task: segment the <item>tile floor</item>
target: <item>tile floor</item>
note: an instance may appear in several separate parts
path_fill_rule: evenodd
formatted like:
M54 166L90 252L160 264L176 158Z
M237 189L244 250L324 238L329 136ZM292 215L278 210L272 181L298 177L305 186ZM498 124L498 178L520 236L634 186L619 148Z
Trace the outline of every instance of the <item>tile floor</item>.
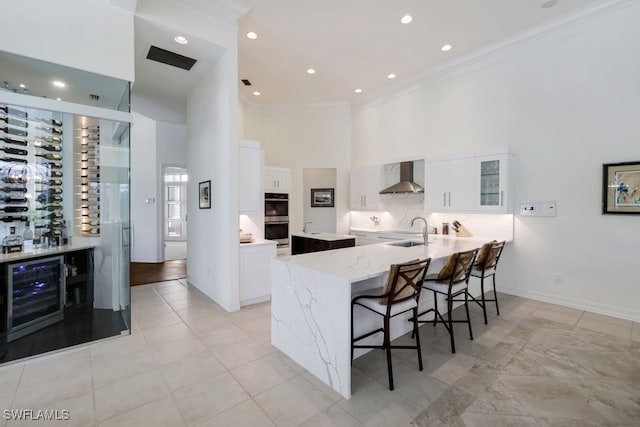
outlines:
M470 342L462 324L456 335L457 355L450 354L447 334L443 327L421 326L425 370L419 373L414 351L394 351L393 361L396 391L388 391L384 353L374 351L354 361L352 399L344 400L270 345L269 304L260 304L229 314L195 290L175 281L132 287L133 334L0 368L0 408L69 410L70 420L55 422L28 422L0 419L0 425L129 426L196 426L478 426L637 426L640 418L640 324L507 295L501 295L501 317L490 310L489 326L484 326L478 306L471 307L475 340Z

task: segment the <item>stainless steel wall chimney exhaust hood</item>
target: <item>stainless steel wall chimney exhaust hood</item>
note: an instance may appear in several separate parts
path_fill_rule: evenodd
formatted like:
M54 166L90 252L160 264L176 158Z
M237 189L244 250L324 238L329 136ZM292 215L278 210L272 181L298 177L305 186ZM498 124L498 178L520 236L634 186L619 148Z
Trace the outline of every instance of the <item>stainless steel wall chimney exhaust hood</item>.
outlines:
M395 184L380 191L379 194L415 193L424 193L424 187L414 182L413 169L413 161L400 162L400 182Z

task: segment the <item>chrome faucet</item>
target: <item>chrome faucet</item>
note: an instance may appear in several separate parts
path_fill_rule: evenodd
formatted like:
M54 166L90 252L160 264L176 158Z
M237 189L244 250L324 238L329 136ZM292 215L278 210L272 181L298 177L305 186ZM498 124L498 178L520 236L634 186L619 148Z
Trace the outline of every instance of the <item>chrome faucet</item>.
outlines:
M417 216L413 218L412 218L410 222L410 226L413 227L415 221L417 220L421 220L423 221L425 225L423 229L422 230L423 239L423 243L426 247L428 244L428 225L427 220L423 217Z
M302 233L307 233L307 224L311 224L313 222L311 221L308 221L304 222Z

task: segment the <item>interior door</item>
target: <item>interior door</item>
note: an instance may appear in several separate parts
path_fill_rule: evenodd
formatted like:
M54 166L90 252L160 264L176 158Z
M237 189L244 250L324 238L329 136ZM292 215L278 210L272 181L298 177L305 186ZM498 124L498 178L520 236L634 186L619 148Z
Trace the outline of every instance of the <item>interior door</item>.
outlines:
M182 241L186 241L187 237L187 202L187 197L186 174L178 172L175 173L167 171L165 175L165 232L165 240Z

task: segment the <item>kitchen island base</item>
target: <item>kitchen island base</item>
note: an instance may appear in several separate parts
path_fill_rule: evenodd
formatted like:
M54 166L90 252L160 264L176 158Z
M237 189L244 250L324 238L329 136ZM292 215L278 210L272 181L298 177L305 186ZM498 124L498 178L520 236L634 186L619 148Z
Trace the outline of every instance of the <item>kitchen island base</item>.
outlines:
M416 259L432 258L429 272L436 272L443 266L447 257L452 253L479 247L484 240L470 239L439 239L433 245L425 246L402 247L384 244L364 246L279 258L272 261L272 330L272 344L281 351L345 398L351 397L351 298L360 293L382 287L391 264L397 264ZM357 307L354 313L354 332L357 336L362 332L374 329L379 323L377 316ZM411 311L393 319L390 325L390 339L396 339L412 330ZM433 307L433 294L425 291L420 297L419 312ZM380 342L383 337L374 335L365 344ZM368 351L363 349L358 349L353 353L356 358Z

